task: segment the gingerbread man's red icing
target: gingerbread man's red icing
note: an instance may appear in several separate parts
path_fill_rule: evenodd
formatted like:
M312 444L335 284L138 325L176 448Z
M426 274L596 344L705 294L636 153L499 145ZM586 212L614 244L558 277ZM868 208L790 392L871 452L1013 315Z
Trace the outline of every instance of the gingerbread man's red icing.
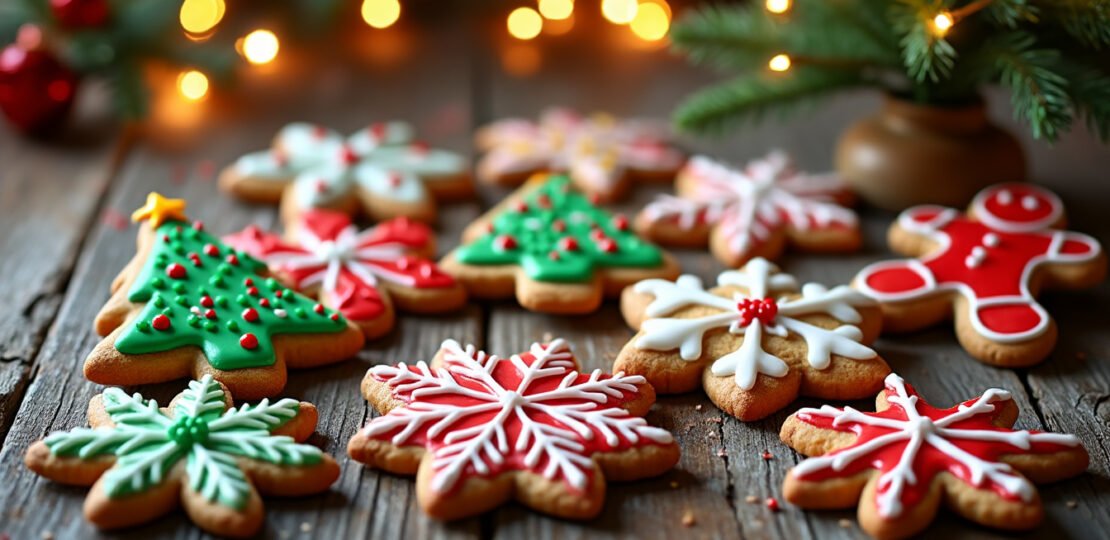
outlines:
M1028 184L1003 184L987 188L976 196L967 215L955 209L929 205L910 208L898 217L898 226L905 232L924 237L933 244L933 250L919 258L875 263L863 269L856 278L856 287L883 303L913 301L944 293L957 293L968 303L968 320L979 335L995 343L1018 343L1038 337L1048 329L1051 319L1034 297L1031 282L1036 270L1043 265L1076 264L1097 260L1102 253L1099 243L1092 237L1079 233L1052 229L1063 223L1064 209L1056 194Z

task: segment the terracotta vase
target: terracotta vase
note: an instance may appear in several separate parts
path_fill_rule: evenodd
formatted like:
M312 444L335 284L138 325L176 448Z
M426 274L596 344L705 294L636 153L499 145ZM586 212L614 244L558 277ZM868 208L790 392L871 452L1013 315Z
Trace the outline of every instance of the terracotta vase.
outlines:
M982 101L955 107L921 105L889 95L878 114L860 121L849 127L841 136L836 154L836 169L849 181L860 196L878 207L899 210L916 204L931 203L957 207L965 206L980 189L993 183L1025 180L1026 166L1023 150L1015 138L989 121Z

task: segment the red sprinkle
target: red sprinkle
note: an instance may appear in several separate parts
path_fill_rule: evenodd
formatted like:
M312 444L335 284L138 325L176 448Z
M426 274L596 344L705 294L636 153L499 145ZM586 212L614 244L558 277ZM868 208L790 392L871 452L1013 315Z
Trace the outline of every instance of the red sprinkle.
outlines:
M207 255L212 257L216 257L220 255L220 251L219 251L218 247L212 244L206 244L203 249L203 252Z
M313 127L313 136L316 138L324 138L327 134L327 128L321 125L317 125Z
M241 336L239 341L241 346L246 349L251 350L257 348L259 343L257 338L254 334L250 333L246 333Z
M628 229L629 222L627 217L622 214L619 214L613 217L612 223L615 228L620 231L624 231Z
M242 313L242 318L249 322L256 322L259 318L258 312L253 308L245 308Z
M545 194L541 194L536 197L536 201L537 205L541 208L547 209L551 208L552 203L549 196Z
M552 222L552 229L557 232L564 232L566 228L566 225L564 221L560 219L557 219Z
M415 141L410 144L411 151L417 154L425 154L429 152L430 147L426 142L422 141Z
M780 510L779 504L775 498L767 498L765 502L766 507L773 512L776 512Z
M185 267L177 263L172 263L166 267L166 273L170 278L175 279L184 279L186 276L186 271Z
M267 298L263 298L259 300L259 305L263 307L270 307L270 302Z
M332 313L329 318L333 321L338 321L339 319L339 314L337 313Z
M164 331L170 329L171 325L171 321L167 316L163 314L159 314L154 317L151 322L152 327L157 330Z
M618 248L616 242L609 238L605 238L598 241L598 248L602 251L606 253L613 253L617 252Z
M345 145L340 149L340 158L343 164L348 166L353 165L359 161L359 157L349 146Z
M201 260L199 255L195 253L191 253L187 256L193 264L198 267L201 266Z
M567 236L560 239L559 244L559 249L566 251L576 251L580 248L577 241L574 237Z
M257 288L258 287L251 286L246 291L248 295L253 296L258 296L259 292Z
M771 460L774 458L773 454L769 451L764 451L761 456L763 460Z
M253 279L249 278L245 278L243 282L244 286L253 286L254 284Z
M379 141L385 138L387 130L386 124L379 122L377 122L372 124L369 128L371 134L374 139Z
M518 244L515 238L510 235L501 235L494 239L494 247L501 250L511 250L516 248Z
M198 231L203 231L204 227L203 221L197 220L192 223L193 230L194 229Z
M283 296L283 291L279 290L278 290L274 292L275 297L280 298Z
M313 309L315 313L319 314L323 314L325 310L324 306L322 304L318 303L314 305Z
M210 296L204 295L200 300L200 305L206 308L210 308L214 306L214 301Z
M238 257L234 254L229 254L226 258L227 263L228 263L234 266L238 266L239 262L239 261Z
M529 208L527 203L523 201L516 201L513 205L513 209L518 212L527 212Z
M549 252L548 256L550 260L556 261L560 260L561 257L558 251L553 251Z
M217 315L215 311L212 309L207 309L204 314L204 316L208 319L216 319Z

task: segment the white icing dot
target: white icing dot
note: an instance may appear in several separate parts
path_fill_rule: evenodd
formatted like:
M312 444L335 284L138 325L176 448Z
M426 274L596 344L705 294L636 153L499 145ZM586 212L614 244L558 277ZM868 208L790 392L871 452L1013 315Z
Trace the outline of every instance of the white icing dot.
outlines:
M1010 205L1013 201L1013 195L1008 189L1004 189L998 192L997 196L999 203L1005 205Z
M540 219L536 218L530 218L525 221L525 227L531 230L539 230L543 227L543 223Z
M978 259L983 259L986 255L986 250L981 246L976 246L972 249L971 254Z
M970 269L973 269L979 266L980 261L972 255L968 255L965 260L965 266Z
M279 318L283 318L287 317L287 311L283 309L277 308L279 309L274 309L273 313Z
M982 242L984 246L991 247L997 247L999 244L999 237L994 233L986 233L983 237Z
M1022 198L1021 204L1023 208L1027 210L1036 210L1039 206L1039 202L1037 198L1031 195L1027 195Z
M190 312L194 314L199 315L201 314L199 307L195 306L190 307Z

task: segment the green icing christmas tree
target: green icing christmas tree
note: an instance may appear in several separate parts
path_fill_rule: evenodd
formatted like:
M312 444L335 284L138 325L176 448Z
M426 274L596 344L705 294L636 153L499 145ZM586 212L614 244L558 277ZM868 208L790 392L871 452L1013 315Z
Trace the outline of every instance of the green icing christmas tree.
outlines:
M591 203L585 196L570 189L570 179L564 175L555 175L496 217L489 232L471 243L460 248L457 254L459 262L472 265L490 265L519 264L533 280L553 282L584 282L590 280L595 269L602 267L655 267L663 262L662 254L658 248L642 240L631 231L627 218L621 215L613 216Z
M125 327L115 343L116 350L126 354L139 354L161 352L187 346L201 347L211 365L222 370L267 366L276 362L271 336L286 333L332 333L344 330L347 324L342 316L287 288L272 278L263 278L257 273L266 267L245 253L234 250L204 230L200 222L188 223L183 215L184 201L163 198L152 192L146 205L132 216L137 220L148 219L154 233L153 246L129 292L129 301L145 304L140 314Z

